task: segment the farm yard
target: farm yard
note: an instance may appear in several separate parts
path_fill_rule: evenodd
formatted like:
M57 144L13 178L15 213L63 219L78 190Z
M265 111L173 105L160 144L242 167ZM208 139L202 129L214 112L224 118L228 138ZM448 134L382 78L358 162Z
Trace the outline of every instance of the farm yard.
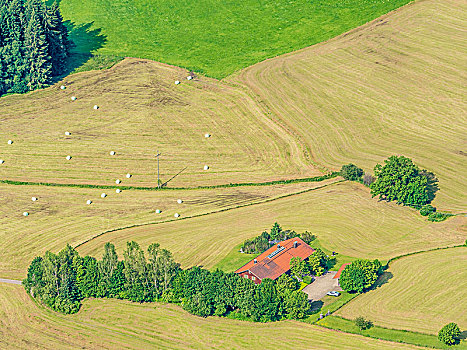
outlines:
M362 292L345 292L338 298L324 296L325 309L314 310L298 321L289 314L290 300L281 305L282 318L259 319L230 310L218 313L218 305L204 315L191 312L187 296L177 299L169 288L154 299L137 300L128 295L87 295L75 314L63 315L28 295L23 286L0 282L0 348L51 348L51 343L70 348L278 348L272 341L280 335L281 349L410 349L423 347L448 348L437 339L438 331L448 322L456 322L464 333L457 348L465 349L467 324L464 312L467 249L465 136L467 129L465 114L465 3L459 0L374 1L362 0L309 2L280 0L269 4L247 0L242 4L213 1L171 3L161 0L155 12L152 0L136 2L62 0L59 5L74 42L71 64L79 72L61 77L52 86L25 94L11 94L0 98L0 279L21 280L34 274L33 258L71 246L82 256L97 257L98 274L104 274L104 247L111 241L121 261L128 241L136 241L147 255L153 242L170 251L183 272L200 270L213 275L231 272L258 255L239 253L241 245L278 223L285 229L315 234L310 246L329 258L337 252L332 271L344 262L379 259L383 277ZM349 181L340 167L351 162L374 176L373 167L392 155L405 155L440 179L433 205L453 215L442 222L433 222L417 208L373 198L365 180ZM372 331L356 330L356 317L366 317L374 324ZM408 338L377 335L380 330L407 333ZM327 322L317 317L328 309L333 313ZM408 339L422 335L431 337L428 343ZM87 71L96 61L104 69ZM197 295L199 306L208 302ZM279 242L268 237L266 245ZM158 164L162 187L158 188Z

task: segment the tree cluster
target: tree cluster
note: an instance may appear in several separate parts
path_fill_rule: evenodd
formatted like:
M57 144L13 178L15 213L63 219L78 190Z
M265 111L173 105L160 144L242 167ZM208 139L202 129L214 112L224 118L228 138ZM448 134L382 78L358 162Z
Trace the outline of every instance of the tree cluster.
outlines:
M268 249L277 242L297 237L301 238L304 242L308 244L312 242L316 237L308 231L298 234L294 231L290 230L283 230L280 225L276 221L270 231L271 232L264 231L261 235L256 237L252 239L246 240L243 244L241 248L244 253L254 254L255 253L260 254Z
M175 280L168 301L180 303L185 310L193 314L203 317L214 315L219 316L229 316L235 318L250 319L257 322L265 322L289 319L303 318L308 314L310 307L306 294L298 290L299 286L297 281L284 274L275 281L266 278L258 286L252 281L233 273L225 273L219 270L212 272L196 267L179 272Z
M312 255L306 260L299 257L295 257L291 258L290 262L290 266L291 274L301 279L303 275L304 276L308 275L321 276L328 268L329 257L319 248L316 248Z
M377 279L379 275L383 272L383 268L381 263L377 259L372 261L365 259L359 259L354 261L343 270L340 276L339 280L339 284L345 291L350 292L362 292L367 289L373 286Z
M402 156L391 156L386 160L384 165L377 164L374 169L376 180L370 186L372 197L379 195L379 198L389 201L395 200L398 203L411 206L418 208L429 203L434 197L434 193L437 189L437 180L432 173L430 173L425 170L420 170L409 158Z
M101 261L89 256L81 257L75 249L68 245L57 254L46 252L44 257L35 257L28 269L28 274L23 284L27 292L53 309L65 313L73 313L79 311L82 298L93 297L103 297L123 299L140 302L158 300L171 288L174 279L180 269L168 250L159 248L159 244L153 244L148 247L149 260L145 259L144 252L136 242L128 242L124 255L124 259L120 262L113 244L107 243Z
M239 317L261 322L302 318L309 314L310 308L307 295L299 290L299 282L285 274L275 281L266 278L259 285L234 273L225 273L219 270L212 272L198 267L182 270L169 251L161 248L157 243L149 245L147 252L148 260L145 253L136 242L128 242L123 254L123 260L119 260L113 244L106 243L101 261L90 256L80 257L77 251L68 245L56 255L47 251L43 257L36 257L29 266L27 278L22 282L28 293L54 310L65 313L74 313L79 310L82 299L90 297L126 299L137 302L149 302L158 300L181 304L184 309L193 314L204 317L214 315Z
M0 96L6 92L21 93L43 87L49 84L52 77L59 75L64 72L69 51L70 43L68 39L68 32L63 22L57 3L47 6L43 0L0 0Z

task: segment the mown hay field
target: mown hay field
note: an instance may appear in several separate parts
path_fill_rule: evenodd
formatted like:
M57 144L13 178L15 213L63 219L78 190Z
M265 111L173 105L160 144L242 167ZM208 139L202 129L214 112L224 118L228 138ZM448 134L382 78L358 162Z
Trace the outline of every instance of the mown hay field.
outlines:
M5 349L50 349L51 347L63 349L89 348L110 349L136 348L141 349L222 349L247 348L276 349L278 341L284 349L375 349L415 349L416 347L337 332L299 322L289 321L261 324L254 324L222 318L212 317L206 319L191 315L177 306L154 303L142 304L106 299L85 300L79 313L72 315L63 315L41 307L34 303L21 286L0 284L0 348Z
M346 318L353 318L362 315L370 319L378 326L435 334L446 324L450 322L456 322L462 331L467 329L467 290L466 286L467 274L467 247L461 247L443 250L428 252L402 258L391 263L388 271L393 277L380 287L356 298L339 310L337 314Z
M253 0L243 0L240 5L236 1L204 0L193 1L143 0L132 2L130 6L127 1L121 0L106 1L102 0L62 0L59 5L71 32L71 37L76 43L75 51L82 54L93 52L101 54L146 58L196 70L212 77L222 78L236 71L268 58L321 42L365 23L400 6L407 4L410 0L377 1L369 0L348 0L344 2L325 0L314 2L303 0L277 0L273 2L265 2Z
M175 220L182 220L188 217L271 200L275 198L328 185L340 179L330 179L323 182L236 188L201 190L185 190L153 191L125 190L118 194L112 189L100 189L34 186L16 186L0 184L0 257L0 277L24 279L29 264L34 257L43 254L47 249L56 252L62 249L67 243L75 246L105 231L136 225ZM191 235L188 228L182 235ZM107 193L107 198L101 198L101 193ZM37 202L30 201L33 196L38 198ZM23 217L23 212L29 212L29 217ZM174 218L175 213L181 214L179 219ZM86 200L93 200L91 205L86 204ZM161 213L157 214L155 209L161 209ZM178 199L183 201L180 205ZM128 241L133 238L128 236Z
M100 255L106 242L114 242L121 254L128 240L135 240L146 248L149 244L157 242L174 253L176 259L185 267L199 265L210 268L229 254L231 250L246 239L257 236L277 222L284 228L302 232L307 230L318 236L320 244L328 249L350 257L387 259L403 254L420 250L463 243L465 239L465 217L456 217L441 223L430 223L416 211L405 207L372 199L367 188L357 183L343 182L294 196L275 200L270 202L190 219L132 228L105 234L79 247L80 254Z
M5 161L0 167L0 178L25 181L112 185L119 178L128 186L157 186L157 165L155 154L161 151L160 162L161 181L166 182L185 168L184 172L168 183L170 187L209 185L322 175L313 165L305 160L298 144L293 137L269 120L253 99L238 88L223 84L213 79L201 77L188 81L186 70L146 60L127 59L108 70L78 73L69 76L55 86L28 94L7 96L0 99L0 158ZM133 174L130 179L124 178L127 173ZM67 90L59 89L63 83ZM181 81L180 85L173 84L177 80ZM211 138L204 138L207 132ZM11 139L13 144L6 144Z
M309 156L323 166L336 170L344 163L355 163L369 172L390 155L399 154L412 158L417 165L435 173L439 180L439 189L433 205L455 212L465 212L467 200L467 171L466 150L467 120L466 116L467 46L465 39L465 24L466 2L462 0L422 0L416 1L372 22L326 42L254 65L236 76L227 78L247 85L270 110L272 115L308 147Z

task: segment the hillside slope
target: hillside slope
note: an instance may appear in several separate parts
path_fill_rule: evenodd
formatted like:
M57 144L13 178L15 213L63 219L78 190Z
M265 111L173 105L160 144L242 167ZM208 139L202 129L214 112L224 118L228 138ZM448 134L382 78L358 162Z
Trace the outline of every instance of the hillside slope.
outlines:
M467 76L467 43L465 39L467 3L462 0L420 0L364 26L329 41L300 51L262 62L243 71L237 76L228 78L249 86L269 108L274 116L306 144L313 160L331 169L337 169L344 163L353 162L370 171L375 165L394 153L411 157L419 166L435 173L439 178L440 190L434 203L443 209L465 212L467 201L467 152L466 148L467 122L466 112Z

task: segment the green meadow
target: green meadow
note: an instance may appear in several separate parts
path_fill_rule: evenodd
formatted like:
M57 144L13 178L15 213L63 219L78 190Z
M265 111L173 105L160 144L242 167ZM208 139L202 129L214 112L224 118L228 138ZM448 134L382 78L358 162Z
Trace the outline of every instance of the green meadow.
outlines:
M214 78L222 78L236 71L269 58L321 42L361 25L410 2L409 0L324 0L318 1L296 0L242 0L241 2L229 0L181 0L177 1L157 0L136 0L130 2L126 0L61 0L60 5L63 16L71 29L72 39L76 45L75 51L80 54L96 53L105 55L146 58L190 69Z

